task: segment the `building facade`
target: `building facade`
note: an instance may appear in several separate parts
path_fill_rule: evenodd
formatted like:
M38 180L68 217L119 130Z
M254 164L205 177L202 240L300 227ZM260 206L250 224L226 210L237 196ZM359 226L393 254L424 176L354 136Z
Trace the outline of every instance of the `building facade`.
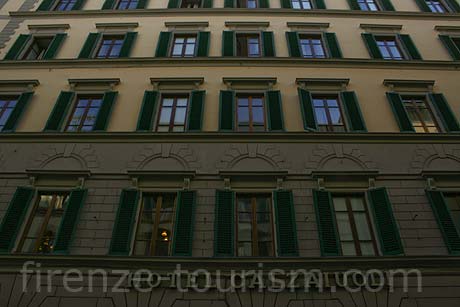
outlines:
M458 85L460 78L460 4L455 0L307 0L303 1L175 0L0 0L0 306L237 306L460 306L460 106ZM237 288L223 292L215 282L220 272L223 285ZM211 285L207 290L205 270L210 273ZM122 270L131 271L118 285ZM194 274L174 275L178 268ZM135 275L140 268L154 273ZM247 277L232 274L239 271L249 272ZM73 277L70 290L66 278Z

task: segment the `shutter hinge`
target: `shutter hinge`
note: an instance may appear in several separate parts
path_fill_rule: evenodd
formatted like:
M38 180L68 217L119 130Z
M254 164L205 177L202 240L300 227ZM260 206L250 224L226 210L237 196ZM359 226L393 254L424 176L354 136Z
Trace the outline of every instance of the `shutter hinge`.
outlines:
M190 190L190 185L191 183L190 178L184 178L183 186L183 190Z
M430 177L429 176L426 180L427 184L427 188L430 190L436 190L436 183L434 178Z
M224 178L224 189L227 190L231 190L231 183L230 178Z

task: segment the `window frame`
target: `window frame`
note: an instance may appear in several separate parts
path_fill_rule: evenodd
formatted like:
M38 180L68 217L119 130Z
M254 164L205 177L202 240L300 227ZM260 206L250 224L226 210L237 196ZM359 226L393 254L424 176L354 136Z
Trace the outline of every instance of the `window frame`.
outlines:
M102 60L107 59L115 59L120 58L121 50L123 47L124 42L126 38L126 32L124 33L120 33L116 32L118 33L99 33L100 35L95 44L96 48L93 50L91 58L96 59ZM114 41L113 37L119 37L123 40L120 47L120 51L117 57L109 57L111 56L99 57L98 55L101 49L102 49L103 43L106 37L112 37L112 42ZM113 48L114 44L111 44L110 47L109 52L107 52L107 55L111 55L110 54Z
M52 43L53 40L58 33L53 33L55 34L32 34L31 37L20 52L17 57L17 59L23 61L27 60L25 57L30 51L33 45L36 41L36 40L45 39L50 39L50 41L46 49L44 49L41 55L42 56L35 59L28 60L33 61L43 60L43 57L49 48Z
M57 0L53 5L51 8L51 11L56 11L65 12L73 10L74 7L77 1L78 0ZM62 10L57 10L57 9L62 1L63 2L64 1L70 2L69 3L73 1L74 2L72 7L71 8L67 10L68 9ZM65 7L67 8L69 4Z
M137 9L138 3L139 5L139 0L117 0L114 6L114 9L117 10L130 10ZM128 7L126 8L121 9L120 6L123 1L128 2ZM135 8L129 8L129 5L133 2L137 3Z
M383 60L395 61L399 61L410 60L411 58L407 51L405 46L403 42L399 39L398 35L392 34L387 34L381 33L383 34L374 34L374 36L375 42L381 55ZM389 52L392 56L391 58L385 58L384 55L381 50L379 44L379 39L382 39L386 41L390 41L390 39L388 38L390 38L395 41L396 46L401 55L401 59L393 57L393 54ZM387 51L388 51L388 46L389 45L385 44Z
M298 32L297 34L298 38L298 42L300 50L301 58L306 59L326 59L331 58L330 53L325 40L323 32L319 33L313 32ZM319 37L324 55L324 57L307 57L304 55L301 40L305 38L302 37L308 37L309 40L316 38L314 37Z
M63 125L62 132L71 133L82 133L93 132L94 130L94 124L91 131L81 131L82 124L86 120L86 116L88 112L89 108L85 108L85 119L79 123L79 129L75 131L68 131L67 128L68 128L70 123L77 108L80 96L81 97L89 97L93 98L97 96L100 97L101 101L101 105L99 108L98 113L96 116L96 121L103 103L104 93L102 92L82 92L80 93L75 93L74 97L72 98L70 112L68 112L67 116L66 116L64 121L65 125Z
M432 104L430 99L429 99L428 95L415 94L407 93L399 93L405 110L409 117L412 127L414 125L411 119L408 111L406 107L406 101L409 97L412 102L417 99L419 100L423 100L427 109L433 120L434 125L438 131L436 132L431 132L427 131L427 127L424 120L420 120L424 118L420 114L420 112L418 107L415 108L418 117L425 132L415 132L418 133L426 133L430 134L440 133L444 132L442 125L440 123L442 122L438 117ZM411 104L414 105L414 103Z
M186 0L181 0L179 6L179 8L192 9L198 8L202 8L203 6L203 0L196 0L199 1L199 3L198 7L191 7L183 6L185 1L188 1Z
M360 8L361 11L370 12L377 12L382 11L384 10L382 5L379 0L371 0L369 1L373 1L375 5L377 8L377 10L373 10L369 9L369 4L368 2L369 0L357 0L357 3ZM359 1L363 1L367 8L367 10L364 10L362 9Z
M430 12L435 13L442 14L447 13L451 13L453 12L451 7L450 6L446 1L442 0L435 0L434 1L438 1L440 4L444 9L444 11L443 12L437 11L433 11L431 8L430 4L428 4L428 1L433 1L433 0L424 0L426 5L427 5L430 10Z
M198 48L198 39L199 33L195 32L172 32L172 38L170 41L169 51L168 53L169 57L174 58L192 58L196 57ZM185 42L182 47L182 51L180 56L175 56L173 55L175 43L175 41L177 37L183 37L187 39L193 37L195 37L195 42L194 51L192 56L186 56L184 52L186 47L186 46Z
M316 123L320 132L327 133L338 133L349 132L348 121L349 120L348 115L346 112L342 97L341 97L340 93L322 92L311 92L312 104ZM334 131L333 127L339 126L332 124L331 116L329 110L329 106L324 107L328 124L326 125L321 125L318 121L316 113L316 108L314 102L315 99L323 99L323 107L324 105L324 100L330 99L328 98L332 98L337 100L338 107L342 121L342 125L340 127L344 127L344 131ZM327 127L326 131L321 131L320 127Z
M239 92L235 92L235 97L234 101L235 109L235 128L236 132L247 133L256 133L267 132L268 126L267 106L266 103L267 98L265 92L257 91L243 91ZM264 126L263 124L264 130L262 131L254 131L253 129L252 106L251 102L253 96L260 96L262 99L262 105L264 117ZM245 131L239 130L238 104L238 96L246 96L248 99L248 111L250 120L248 126L249 131ZM248 98L251 97L251 99Z
M8 106L0 108L0 119L6 111L8 109L13 109L5 120L3 127L0 127L0 132L2 132L4 128L4 126L8 121L10 117L17 105L21 96L21 94L7 93L0 93L0 98L3 99L8 99ZM9 105L12 101L14 101L16 102L14 106L10 108Z
M235 48L234 53L236 57L249 58L262 58L264 57L264 53L263 49L264 49L262 38L262 33L259 31L237 31L234 38L235 42L234 47ZM259 53L257 56L250 56L249 53L249 47L248 38L251 36L257 36L258 39ZM246 41L246 51L247 51L246 55L239 55L238 40L238 36L244 36Z
M313 0L306 0L310 3L310 7L312 8L304 8L303 5L303 1L301 0L296 0L299 2L300 8L294 8L293 0L291 0L290 3L290 4L292 8L292 9L301 10L310 10L315 9L315 4Z
M182 133L187 132L187 127L189 114L191 106L190 102L191 102L191 92L180 92L174 91L176 92L161 92L159 101L159 105L157 109L156 115L155 124L153 131L159 133ZM184 123L184 131L171 131L174 127L174 119L177 105L177 98L183 98L187 97L187 106ZM174 99L173 104L173 109L170 118L168 127L168 131L158 131L160 119L161 119L161 111L163 107L163 98L172 98ZM166 127L165 125L162 127Z
M248 1L252 1L250 0L237 0L236 3L236 8L252 9L256 9L259 8L259 4L257 0L254 0L255 6L256 7L248 7ZM241 1L244 1L245 6L240 6Z

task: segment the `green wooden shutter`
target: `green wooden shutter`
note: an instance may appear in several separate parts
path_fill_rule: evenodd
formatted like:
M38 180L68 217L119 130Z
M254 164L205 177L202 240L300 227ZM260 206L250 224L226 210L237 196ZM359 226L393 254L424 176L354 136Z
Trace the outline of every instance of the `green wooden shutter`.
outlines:
M147 0L139 0L137 5L136 9L145 9L146 7Z
M442 42L447 49L450 54L454 60L460 60L460 50L457 46L453 41L451 37L446 35L439 35L439 37Z
M385 188L376 188L368 190L368 195L372 209L376 229L379 236L381 250L383 255L396 255L404 253L396 221L394 217L392 207Z
M430 202L432 209L437 221L445 242L447 248L450 254L460 254L460 230L456 226L446 202L443 193L440 191L431 190L427 190L426 194Z
M273 32L269 32L266 31L262 32L263 49L263 53L265 57L275 57L275 53L274 38Z
M268 118L268 126L270 131L284 131L284 124L282 107L282 103L280 91L275 91L267 91L266 94Z
M414 128L407 112L405 109L401 96L397 93L391 92L387 92L386 95L390 104L398 124L401 132L415 132Z
M110 92L105 92L104 96L103 97L102 104L98 113L93 129L93 131L105 131L107 127L108 122L116 96L117 96L118 92L108 91Z
M284 8L289 9L287 8L292 8L291 4L291 0L281 0L281 7Z
M428 94L431 100L443 122L446 131L451 132L460 132L460 126L453 112L443 94Z
M287 40L289 53L290 57L302 57L302 54L300 48L298 33L296 32L286 32L286 38Z
M169 0L168 4L168 8L179 8L180 4L180 0Z
M137 131L153 131L153 123L155 118L156 106L159 95L158 91L145 91L137 125Z
M460 4L456 1L458 0L448 0L448 3L450 7L453 11L457 13L460 12Z
M343 56L335 33L324 33L324 35L325 41L328 47L329 53L331 58L342 58Z
M416 0L417 3L420 8L423 12L431 12L431 11L425 0Z
M83 5L86 0L77 0L72 8L72 10L80 10L83 6Z
M422 58L419 52L410 36L405 34L399 34L398 36L400 40L403 44L405 49L406 49L409 54L411 59L416 60L422 60Z
M116 1L116 0L105 0L105 1L102 7L102 10L107 10L114 9L114 8Z
M346 91L341 93L345 111L347 115L347 119L349 124L350 130L356 132L367 132L367 130L363 116L355 92L351 91Z
M214 230L214 255L217 256L230 257L234 256L234 243L235 237L234 235L235 229L234 225L235 221L235 194L233 191L225 190L226 191L218 190L216 192L215 219Z
M234 8L235 6L235 0L224 0L224 8Z
M168 57L168 53L171 37L172 39L172 32L160 32L159 38L155 54L155 57Z
M194 220L196 201L196 191L179 191L178 194L178 199L177 203L175 225L174 229L173 248L173 256L192 256L192 249L194 224Z
M55 0L43 0L39 7L38 6L37 11L49 11L51 9L55 2Z
M44 129L44 131L59 131L65 118L69 108L72 103L75 93L73 92L61 91L61 92L48 119Z
M298 88L298 93L301 111L305 130L315 131L318 129L315 117L314 109L313 107L311 94L310 92L300 88Z
M206 91L201 90L191 91L190 108L188 119L188 131L202 131L202 123L204 108L204 104Z
M86 58L87 59L91 58L93 52L96 47L98 41L102 34L98 33L90 33L87 38L78 57L80 59Z
M235 96L234 91L226 90L224 91L220 91L219 122L219 131L234 131L234 100Z
M17 103L15 107L9 116L3 127L2 131L14 131L18 123L20 118L23 113L26 106L32 97L34 93L35 92L25 92L20 95L18 99Z
M212 8L213 6L213 0L203 0L203 8Z
M341 256L341 251L338 233L337 229L335 211L333 205L332 198L330 192L318 190L313 190L313 197L316 217L319 236L321 251L322 256Z
M209 48L210 32L204 32L202 31L198 33L198 40L197 38L198 43L198 47L196 52L196 56L199 57L207 57L209 52Z
M376 41L374 35L369 33L362 33L362 37L365 42L367 48L370 54L373 59L383 59L383 57L378 46Z
M360 6L359 5L357 0L347 0L351 9L354 10L361 10Z
M4 60L14 60L16 59L32 37L32 35L22 34L21 34L12 46L7 53L4 58Z
M58 33L60 34L56 34L48 47L43 57L43 59L53 59L58 51L67 35L66 33Z
M261 8L269 8L269 1L267 0L258 0L258 7Z
M315 4L315 8L318 9L326 9L325 1L323 0L314 0Z
M129 255L131 247L131 242L133 234L134 224L136 217L139 195L139 191L135 189L124 189L121 193L119 205L115 222L113 228L112 237L109 252L110 255Z
M222 42L222 56L234 56L235 54L235 32L233 31L223 31Z
M78 222L81 209L85 201L87 193L87 189L74 189L71 193L67 202L63 217L62 217L54 246L53 253L58 254L67 254L70 246L72 242L74 233Z
M130 53L132 49L133 43L137 36L137 32L129 32L127 33L126 33L122 47L121 46L119 57L129 57Z
M383 10L388 11L395 11L395 9L391 1L392 0L380 0L381 4L383 8Z
M24 218L32 201L32 199L35 193L35 189L28 187L18 187L15 192L14 196L10 202L7 210L0 225L0 253L7 253L11 251L14 246L18 232L23 223Z
M298 246L295 213L292 192L290 191L274 191L274 202L276 222L278 256L298 256Z

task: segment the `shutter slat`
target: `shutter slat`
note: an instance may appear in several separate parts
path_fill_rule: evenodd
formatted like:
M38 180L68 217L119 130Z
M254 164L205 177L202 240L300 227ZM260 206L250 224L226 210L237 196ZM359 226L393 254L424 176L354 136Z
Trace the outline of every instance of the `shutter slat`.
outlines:
M315 117L312 99L310 92L300 88L298 88L298 93L301 111L305 130L315 131L318 129Z
M214 245L214 252L215 256L231 257L234 256L234 239L235 207L234 209L235 201L235 193L232 191L224 191L218 190L216 193L215 220L214 230L215 234Z
M335 214L332 201L331 194L326 191L317 190L313 190L313 196L319 236L322 256L340 256L341 252L339 238L337 230Z
M72 10L79 10L83 7L84 3L87 0L76 0L76 1L73 7L72 6Z
M14 131L25 109L25 108L32 97L34 93L35 92L28 92L21 94L18 99L17 103L15 107L9 116L3 127L4 128L0 131Z
M4 60L16 60L19 55L32 37L31 35L23 34L21 34L12 46L7 53L4 58Z
M361 10L360 6L359 5L357 0L347 0L351 9L354 10Z
M392 109L395 116L401 132L415 132L415 130L404 106L403 103L401 96L397 93L391 92L387 92L386 94Z
M169 0L168 5L167 7L170 8L179 8L180 2L180 0Z
M278 249L278 256L298 256L298 246L296 225L295 216L295 212L292 193L291 191L274 191L274 203L275 209Z
M263 50L264 57L275 57L274 37L273 32L269 32L266 31L262 32Z
M67 35L66 33L58 33L60 34L56 34L53 39L46 51L43 57L43 59L53 59L61 46Z
M111 114L112 108L116 97L118 93L119 92L106 92L103 97L102 102L102 104L98 113L97 116L93 129L93 131L102 131L106 130L108 124L108 120Z
M456 60L460 60L460 50L454 42L450 36L446 35L439 35L439 37L442 42L447 49L449 53L455 61Z
M335 33L324 33L325 40L328 47L329 53L331 58L342 58L342 52Z
M159 38L156 51L155 53L155 57L168 57L168 53L170 41L172 36L172 33L170 32L166 32L162 31L164 32L160 32Z
M119 58L120 57L129 57L132 49L133 44L137 36L137 32L128 32L125 36L124 41L120 50Z
M202 31L198 33L198 37L197 42L198 42L198 46L196 54L197 57L207 57L209 52L209 46L210 32L206 32Z
M388 11L395 11L395 9L391 1L392 0L381 0L381 5L382 3L383 10Z
M258 7L261 8L269 8L269 1L267 0L258 0Z
M291 4L291 0L281 0L281 6L282 8L286 8L287 9L292 8Z
M234 131L234 91L220 91L219 125L219 131Z
M223 31L222 44L222 56L234 56L235 54L235 32L233 31Z
M179 191L178 194L178 201L177 205L176 214L175 227L173 235L173 255L178 256L192 256L192 252L194 215L196 203L196 191Z
M396 255L404 253L396 221L394 217L392 207L385 188L377 188L368 190L368 196L370 201L377 231L380 240L381 250L384 255Z
M374 35L369 33L362 33L362 37L369 52L372 58L377 59L383 59L383 57L378 46L376 41Z
M315 4L314 8L315 7L317 9L326 9L325 1L323 0L314 0Z
M39 7L38 6L37 11L49 11L53 5L55 1L56 0L43 0Z
M190 108L188 122L188 131L201 131L202 127L202 121L204 109L204 101L206 92L204 91L192 91L191 95L190 104Z
M123 189L120 196L120 201L114 226L113 230L111 243L109 253L112 255L129 255L131 247L131 243L134 226L134 222L136 218L137 207L138 205L139 191L134 189Z
M139 0L137 5L136 9L144 9L146 8L147 0Z
M361 112L358 100L354 91L347 91L341 93L350 128L351 131L360 132L367 132L365 122Z
M410 35L403 34L399 34L398 36L401 42L403 43L404 47L410 56L411 59L414 60L422 60L422 57L419 52L410 36Z
M66 115L74 97L75 93L71 92L61 91L61 92L49 117L45 126L44 131L59 131L66 116Z
M458 0L448 0L448 3L451 8L454 12L459 13L460 11L460 4L456 1Z
M86 198L87 193L87 189L76 189L71 192L68 200L63 217L62 217L58 232L57 231L56 240L54 246L53 253L58 254L67 254L72 241L75 230L79 217L81 210Z
M268 125L270 131L284 131L284 124L282 107L282 103L280 91L267 91L266 94L268 114Z
M443 122L445 129L449 132L460 132L460 126L453 112L443 94L428 94L431 100Z
M416 0L417 3L420 9L424 12L431 12L431 11L425 0Z
M302 57L302 53L301 53L299 41L298 34L297 32L286 32L286 37L288 45L289 53L290 57Z
M213 6L213 0L203 0L203 8L212 8Z
M157 91L145 91L137 125L137 131L153 131L153 123L155 118L156 106L157 101L159 94Z
M101 35L100 33L90 33L87 38L78 57L80 59L87 59L91 58L92 54Z
M224 8L234 8L235 6L235 0L224 0Z
M107 10L114 9L114 8L116 1L116 0L105 0L105 1L102 7L102 10Z

